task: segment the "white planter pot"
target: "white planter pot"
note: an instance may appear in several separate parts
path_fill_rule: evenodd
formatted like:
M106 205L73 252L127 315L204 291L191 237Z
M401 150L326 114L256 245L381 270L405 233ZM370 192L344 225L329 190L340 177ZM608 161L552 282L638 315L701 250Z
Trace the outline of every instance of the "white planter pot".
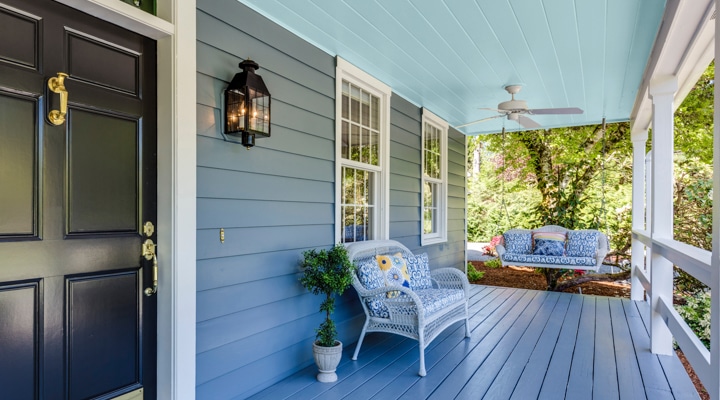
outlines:
M336 369L341 359L342 353L342 342L337 341L338 345L331 347L325 347L317 345L317 343L313 343L313 353L315 361L318 367L319 373L317 377L318 382L328 383L337 381Z

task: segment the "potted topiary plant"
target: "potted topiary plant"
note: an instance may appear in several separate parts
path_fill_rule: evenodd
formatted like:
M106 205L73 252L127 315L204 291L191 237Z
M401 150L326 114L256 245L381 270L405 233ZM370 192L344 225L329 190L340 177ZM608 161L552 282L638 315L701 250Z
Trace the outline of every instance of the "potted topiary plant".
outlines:
M319 372L317 379L321 382L333 382L337 380L336 370L341 358L342 344L337 338L337 330L334 322L331 317L335 304L335 296L343 293L352 282L352 277L355 267L348 257L346 248L340 244L336 244L329 250L310 250L303 252L303 259L301 263L301 267L303 274L300 281L302 285L315 295L322 294L325 298L320 306L320 311L325 313L325 320L316 331L316 340L313 345L313 353Z

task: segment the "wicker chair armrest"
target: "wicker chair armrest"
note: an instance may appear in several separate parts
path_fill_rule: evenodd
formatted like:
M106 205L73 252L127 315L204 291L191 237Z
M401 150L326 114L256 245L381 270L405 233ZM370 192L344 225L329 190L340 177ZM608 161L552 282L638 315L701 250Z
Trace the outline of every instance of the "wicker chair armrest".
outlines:
M432 281L440 288L462 289L464 291L467 299L470 286L466 275L461 271L455 268L441 268L430 271Z
M499 244L495 246L495 249L497 253L499 258L503 258L502 257L506 252L504 245L500 244Z

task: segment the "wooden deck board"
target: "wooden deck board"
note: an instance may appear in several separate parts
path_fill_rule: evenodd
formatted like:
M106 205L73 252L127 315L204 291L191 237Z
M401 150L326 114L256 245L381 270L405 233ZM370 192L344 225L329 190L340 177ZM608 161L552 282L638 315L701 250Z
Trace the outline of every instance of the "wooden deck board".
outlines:
M559 300L555 310L551 318L541 336L515 387L510 398L517 400L533 399L538 398L540 391L554 351L558 345L564 322L567 316L572 303L581 304L580 298L569 296L562 296ZM565 378L562 385L565 386L567 378ZM567 373L563 376L567 377Z
M578 329L584 301L582 296L575 296L571 301L561 332L559 339L551 358L550 364L545 374L538 399L549 400L561 398L566 391L573 359Z
M583 297L583 304L575 343L575 349L573 353L569 378L565 397L569 399L583 400L592 398L594 354L596 297L591 296Z
M620 391L619 395L621 400L642 400L647 398L645 392L637 358L632 343L626 339L631 337L622 300L614 300L610 302L610 308L613 331L613 337L615 345L615 356L617 365L618 383Z
M338 381L331 384L318 383L315 378L317 368L313 365L255 395L252 399L397 399L512 399L699 399L690 380L676 356L660 356L650 353L648 329L649 308L647 304L621 299L473 285L469 302L471 338L464 338L464 325L457 322L436 338L425 350L427 374L423 379L417 375L419 354L416 341L395 335L376 333L367 335L357 361L350 360L355 344L347 344L338 371Z
M596 297L595 337L594 347L595 353L594 357L593 386L593 399L619 399L619 389L617 369L615 355L615 346L613 334L613 326L611 322L610 311L610 302L615 300L604 297Z

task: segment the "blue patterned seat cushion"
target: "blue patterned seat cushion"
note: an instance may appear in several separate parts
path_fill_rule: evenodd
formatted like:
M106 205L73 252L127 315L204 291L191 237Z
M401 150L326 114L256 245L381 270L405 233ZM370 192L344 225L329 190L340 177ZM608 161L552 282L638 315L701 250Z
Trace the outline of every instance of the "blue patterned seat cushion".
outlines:
M591 231L568 231L567 254L568 256L577 257L593 257L596 255L598 244L598 237L597 232Z
M560 256L539 255L531 254L517 254L505 253L502 258L506 262L516 262L520 265L527 263L540 264L559 265L557 266L568 265L569 267L576 266L581 266L596 267L596 260L592 257L582 257Z
M432 288L432 284L429 266L429 259L427 253L423 253L416 256L411 255L406 258L407 269L410 277L410 289L415 290L428 289Z
M532 254L532 233L529 231L525 232L513 233L506 233L503 235L505 244L506 251L509 253L518 254Z
M460 289L422 289L413 292L419 296L426 318L436 312L445 308L454 303L464 301L464 291ZM384 302L399 301L401 302L409 300L405 294L392 299L386 299L382 297L367 298L366 303L372 316L384 318L389 318L389 311ZM399 312L406 315L417 315L417 309L415 303L401 308Z
M359 262L357 270L358 279L360 282L366 289L371 290L385 286L385 279L377 265L376 260L373 258Z

